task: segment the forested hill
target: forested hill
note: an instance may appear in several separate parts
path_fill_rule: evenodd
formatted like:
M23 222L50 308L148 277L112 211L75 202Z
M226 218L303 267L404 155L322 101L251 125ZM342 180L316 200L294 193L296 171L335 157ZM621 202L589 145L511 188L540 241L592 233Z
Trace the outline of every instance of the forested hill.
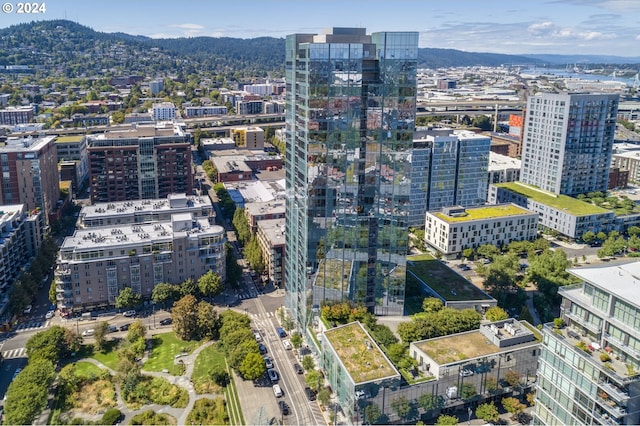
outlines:
M143 36L120 33L103 33L67 20L46 21L36 21L0 29L0 65L42 65L46 69L54 69L70 76L104 70L152 73L190 71L194 69L208 70L215 73L241 73L247 75L265 75L272 72L282 76L284 70L285 38L265 37L250 39L201 37L166 39L153 39ZM529 57L482 53L475 53L449 49L426 48L419 50L419 67L471 66L476 65L493 66L518 63L533 63L538 61Z

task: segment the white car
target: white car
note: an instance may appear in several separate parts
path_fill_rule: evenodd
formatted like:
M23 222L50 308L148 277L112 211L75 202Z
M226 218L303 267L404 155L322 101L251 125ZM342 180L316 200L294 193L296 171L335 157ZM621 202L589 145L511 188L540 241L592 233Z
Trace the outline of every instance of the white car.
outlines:
M82 332L82 336L88 337L86 336L92 336L95 332L95 330L93 329L87 329Z
M282 341L284 349L287 350L291 350L292 348L292 346L289 340L284 340Z
M283 392L281 388L278 384L274 384L276 385L273 385L273 391L275 396L277 397L281 397L283 396Z
M47 312L45 316L46 319L50 319L53 318L54 314L54 312L55 311L51 310Z
M28 305L23 311L23 313L28 315L29 314L30 314L32 309L32 305Z

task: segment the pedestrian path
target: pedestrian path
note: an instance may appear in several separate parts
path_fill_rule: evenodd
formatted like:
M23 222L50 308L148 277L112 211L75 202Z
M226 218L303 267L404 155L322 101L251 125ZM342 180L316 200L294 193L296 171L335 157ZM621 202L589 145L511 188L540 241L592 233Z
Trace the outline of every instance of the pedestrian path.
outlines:
M23 348L18 348L10 350L2 351L2 355L4 359L21 358L21 357L26 358L26 348L22 347Z

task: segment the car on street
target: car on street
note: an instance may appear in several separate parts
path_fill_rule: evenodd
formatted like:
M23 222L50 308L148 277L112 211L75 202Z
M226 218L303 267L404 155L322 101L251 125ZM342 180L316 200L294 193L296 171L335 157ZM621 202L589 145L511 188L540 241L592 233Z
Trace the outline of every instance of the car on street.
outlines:
M259 332L254 332L254 336L256 341L259 342L263 341L262 340L262 338Z
M303 369L300 364L296 363L294 363L293 367L297 374L303 374Z
M95 332L95 330L93 329L87 329L82 332L82 336L86 337L88 336L92 336Z
M459 375L462 377L466 377L474 375L474 373L472 370L468 369L462 369L461 371L460 369Z
M114 325L109 325L108 328L108 332L110 333L117 332L118 330L118 328Z
M122 331L127 331L129 328L131 324L129 323L125 324L124 324L119 327L119 330Z
M23 313L27 315L31 313L32 307L32 305L28 305L23 311Z
M282 397L284 394L281 388L278 384L276 384L272 386L274 394L277 397Z
M269 378L272 382L277 382L278 380L278 374L273 368L267 370L267 371Z
M160 320L160 325L164 325L163 326L172 324L172 319L170 318L167 318Z
M280 410L281 414L284 415L288 415L289 413L289 408L285 401L280 400L278 403Z
M286 350L290 350L292 349L292 345L290 341L288 340L284 340L282 341L284 349Z
M45 316L45 319L49 319L53 318L54 314L54 311L51 310L47 312Z
M309 387L305 387L305 393L309 401L314 401L316 398L315 392Z
M261 354L266 354L268 351L266 347L263 343L259 343L258 346L259 350Z
M126 317L135 317L137 315L135 310L129 310L125 312L122 314Z
M266 356L264 357L265 363L265 365L267 369L271 369L275 366L274 365L270 357Z
M285 331L282 327L277 327L276 330L277 333L280 338L283 338L287 336L287 335Z

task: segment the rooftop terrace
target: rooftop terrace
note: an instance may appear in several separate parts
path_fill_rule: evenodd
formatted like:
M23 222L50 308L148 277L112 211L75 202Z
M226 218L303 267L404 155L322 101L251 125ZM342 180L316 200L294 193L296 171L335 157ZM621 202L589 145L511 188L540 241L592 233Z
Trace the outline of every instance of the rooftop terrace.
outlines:
M354 322L326 331L324 335L339 357L353 381L357 384L400 375L377 345L364 329L360 323Z
M530 214L533 212L513 204L502 204L500 205L491 205L474 208L465 209L465 214L463 215L450 216L440 212L434 214L436 217L449 223L488 219L495 218Z
M407 257L407 268L409 276L413 275L427 284L430 288L447 301L478 300L492 299L491 297L460 275L441 262L428 254Z
M519 194L538 202L552 207L561 211L566 211L571 214L577 216L584 216L610 213L610 211L592 204L584 202L574 198L563 195L554 194L520 182L509 182L505 183L492 184L499 188L503 188Z

